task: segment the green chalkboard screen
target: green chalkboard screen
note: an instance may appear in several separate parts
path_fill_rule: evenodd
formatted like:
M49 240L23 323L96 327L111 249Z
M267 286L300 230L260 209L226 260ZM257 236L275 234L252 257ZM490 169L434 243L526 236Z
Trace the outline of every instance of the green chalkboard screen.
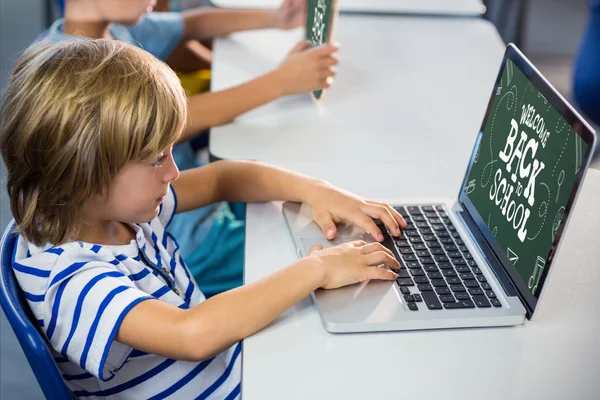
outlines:
M324 43L329 43L332 39L333 28L337 19L338 9L338 0L307 0L307 7L306 40L312 41L312 47L316 47ZM312 92L315 100L320 100L324 92L323 90L317 90Z
M538 283L565 211L565 207L574 186L588 146L512 61L508 60L503 74L464 190L484 221L505 251L507 256L526 283L530 291L535 295Z

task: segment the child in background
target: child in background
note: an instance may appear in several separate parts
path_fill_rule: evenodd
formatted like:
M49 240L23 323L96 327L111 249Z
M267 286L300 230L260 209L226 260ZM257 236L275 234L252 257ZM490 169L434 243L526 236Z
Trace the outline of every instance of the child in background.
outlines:
M372 218L380 219L395 237L407 223L387 204L369 201L340 190L322 181L254 162L221 161L179 173L171 154L172 145L179 139L188 118L187 101L177 77L165 64L138 48L112 39L36 43L18 59L0 109L0 150L8 172L7 187L19 234L12 267L35 318L49 343L66 382L77 398L146 399L178 398L231 399L240 398L240 340L262 329L280 314L318 288L331 289L371 279L396 280L395 272L373 266L384 264L395 269L400 267L390 251L377 243L354 242L326 249L314 247L308 256L258 281L207 299L191 278L174 237L165 232L173 214L220 201L260 201L283 200L304 201L311 207L314 218L329 239L336 235L335 222L347 221L362 226L381 242L382 233Z
M66 0L64 18L56 21L49 30L48 40L59 41L78 36L92 39L101 38L117 39L143 48L158 58L168 62L174 48L187 39L204 39L241 30L271 28L291 29L304 24L305 0L285 0L278 10L235 11L208 8L177 13L150 13L154 0ZM334 45L325 45L311 50L309 42L299 42L278 68L249 82L222 91L199 94L188 99L189 119L179 140L182 144L175 146L174 157L179 168L183 170L200 165L188 141L208 127L222 124L249 110L287 94L307 92L317 88L328 87L335 72L333 67L337 62ZM217 203L176 216L168 231L180 239L181 254L207 297L242 284L244 221L225 203ZM209 246L199 246L206 241Z

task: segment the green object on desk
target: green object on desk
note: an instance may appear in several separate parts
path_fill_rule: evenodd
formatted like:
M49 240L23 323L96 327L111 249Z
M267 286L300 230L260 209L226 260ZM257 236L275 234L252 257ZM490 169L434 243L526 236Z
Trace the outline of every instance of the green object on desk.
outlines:
M305 38L312 43L311 47L317 47L332 40L333 28L337 19L338 11L338 0L307 0L307 18ZM313 91L313 96L315 100L320 100L325 90L321 89Z

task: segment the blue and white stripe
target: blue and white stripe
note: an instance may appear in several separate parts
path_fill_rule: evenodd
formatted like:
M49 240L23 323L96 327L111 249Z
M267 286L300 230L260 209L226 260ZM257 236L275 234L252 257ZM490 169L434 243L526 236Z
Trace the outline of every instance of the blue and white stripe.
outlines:
M54 356L66 382L78 398L111 398L236 399L240 394L241 348L239 344L210 359L199 362L178 361L138 351L114 340L120 323L130 309L144 300L156 298L183 309L191 308L205 300L182 260L177 242L164 230L176 209L176 198L172 189L161 206L159 216L148 223L131 226L136 232L136 242L126 246L110 246L79 242L72 242L56 247L46 246L36 247L20 237L14 257L13 268L30 307L53 350Z

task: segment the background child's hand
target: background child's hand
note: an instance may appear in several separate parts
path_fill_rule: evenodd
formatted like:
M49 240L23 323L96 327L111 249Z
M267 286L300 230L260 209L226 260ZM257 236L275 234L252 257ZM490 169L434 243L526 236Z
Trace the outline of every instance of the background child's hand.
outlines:
M284 94L293 94L304 93L320 89L329 88L336 73L334 66L338 64L338 60L334 53L338 50L338 46L333 44L326 44L310 49L311 41L300 41L292 50L276 71Z
M305 0L284 0L275 14L276 22L276 27L280 29L291 29L304 26L306 21L307 1Z
M326 238L333 239L336 234L336 223L343 222L349 222L364 228L377 241L383 241L382 231L372 219L379 219L387 226L392 235L399 236L401 232L407 225L402 216L388 204L382 202L367 200L355 195L337 188L323 181L319 181L311 187L311 191L308 195L306 203L310 205L313 218L321 228Z
M323 269L324 275L323 282L321 287L327 289L333 289L364 281L371 279L394 280L398 277L396 273L382 268L376 268L375 266L383 264L393 269L397 270L401 267L390 250L377 243L373 243L367 244L363 241L355 241L324 249L319 245L313 246L310 250L307 258L315 259Z

